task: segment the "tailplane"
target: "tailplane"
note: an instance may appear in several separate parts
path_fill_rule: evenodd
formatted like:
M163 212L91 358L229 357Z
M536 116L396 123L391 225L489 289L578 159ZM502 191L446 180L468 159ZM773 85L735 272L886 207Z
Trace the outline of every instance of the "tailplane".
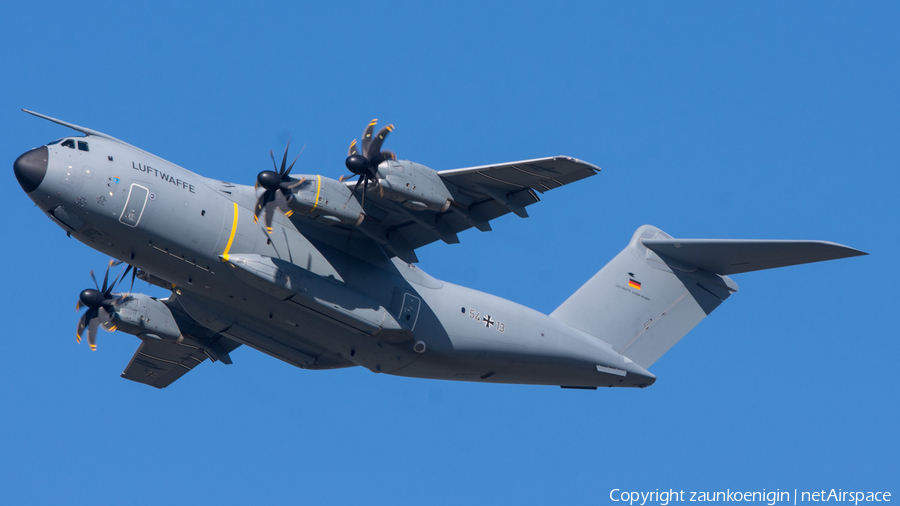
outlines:
M656 227L645 225L637 230L626 248L554 311L551 316L571 326L608 342L617 351L646 369L655 362L739 287L727 275L737 273L861 255L866 253L834 243L818 241L786 241L675 239Z

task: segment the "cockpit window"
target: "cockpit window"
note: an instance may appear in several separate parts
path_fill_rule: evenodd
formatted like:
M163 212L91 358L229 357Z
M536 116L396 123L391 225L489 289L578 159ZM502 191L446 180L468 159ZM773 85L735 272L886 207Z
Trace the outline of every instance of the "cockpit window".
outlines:
M65 147L73 149L75 148L75 144L73 140L71 139L66 139L61 145Z
M88 143L84 141L78 141L78 149L81 151L85 151L85 152L89 151Z
M54 145L58 143L64 139L62 138L60 138L47 144L48 146L50 145Z

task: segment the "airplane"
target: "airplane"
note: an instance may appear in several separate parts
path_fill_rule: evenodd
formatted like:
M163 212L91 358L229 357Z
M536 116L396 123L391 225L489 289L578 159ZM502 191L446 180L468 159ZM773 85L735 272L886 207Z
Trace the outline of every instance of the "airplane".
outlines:
M551 385L565 388L646 387L657 381L649 367L739 288L730 275L765 269L864 255L863 251L826 241L678 239L649 224L637 229L624 249L549 315L492 295L433 278L417 266L416 249L433 242L459 243L458 233L471 228L490 232L493 220L509 213L527 218L526 208L540 200L537 195L598 174L601 168L571 157L561 156L438 171L381 149L393 125L376 130L377 119L368 124L360 141L352 141L345 164L356 180L312 174L293 175L287 148L279 164L271 151L273 169L260 172L253 187L204 177L101 132L23 109L27 113L69 128L84 135L65 137L24 153L14 161L15 176L28 197L66 234L112 258L102 282L81 292L77 307L87 309L78 320L76 338L95 349L98 328L136 335L141 342L121 377L163 389L206 360L232 364L230 353L242 344L303 369L332 369L361 366L379 374L488 383ZM165 299L132 292L135 277L170 291ZM110 278L111 267L126 265ZM130 272L131 288L122 290Z

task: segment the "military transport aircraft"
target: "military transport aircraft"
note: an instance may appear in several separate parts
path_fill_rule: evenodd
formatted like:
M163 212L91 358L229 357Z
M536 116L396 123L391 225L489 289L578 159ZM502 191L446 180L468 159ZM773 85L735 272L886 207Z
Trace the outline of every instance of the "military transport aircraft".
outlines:
M458 234L471 227L489 232L491 221L510 212L527 218L526 207L539 201L539 194L599 173L600 168L566 155L438 172L380 149L392 126L375 131L377 119L368 124L360 141L351 143L345 165L357 179L345 181L314 174L292 175L287 149L279 164L272 154L273 170L260 171L254 187L203 177L108 135L30 111L24 111L80 132L24 153L14 163L14 173L25 192L52 221L81 242L112 257L102 283L81 292L77 306L86 309L77 323L77 341L84 335L95 350L98 327L134 334L142 342L121 377L159 388L167 386L207 359L231 364L230 351L243 344L303 369L331 369L361 365L375 372L414 377L494 383L537 384L579 388L651 386L657 378L647 369L738 288L729 274L863 255L861 251L830 242L802 241L677 239L650 225L639 227L623 251L549 315L500 298L433 278L417 267L415 249L435 241L459 243ZM122 289L130 275L132 288L135 276L172 292L164 300ZM110 278L110 267L123 263L118 272Z

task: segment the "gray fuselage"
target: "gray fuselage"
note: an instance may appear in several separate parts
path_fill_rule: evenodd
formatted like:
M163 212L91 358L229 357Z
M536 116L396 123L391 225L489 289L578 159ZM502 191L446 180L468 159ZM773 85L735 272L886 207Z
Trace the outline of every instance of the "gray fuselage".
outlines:
M46 172L28 194L37 205L73 237L99 251L129 263L149 274L152 281L176 292L174 299L197 323L241 343L302 368L323 369L360 365L376 372L435 379L589 387L604 386L648 386L656 377L614 350L608 343L551 317L505 299L435 279L414 265L389 256L366 236L347 226L324 225L307 216L276 213L271 235L253 217L259 189L205 178L120 141L92 135L67 138L37 150L47 149ZM245 267L260 259L273 259L300 282L287 293ZM388 330L387 320L397 331Z

